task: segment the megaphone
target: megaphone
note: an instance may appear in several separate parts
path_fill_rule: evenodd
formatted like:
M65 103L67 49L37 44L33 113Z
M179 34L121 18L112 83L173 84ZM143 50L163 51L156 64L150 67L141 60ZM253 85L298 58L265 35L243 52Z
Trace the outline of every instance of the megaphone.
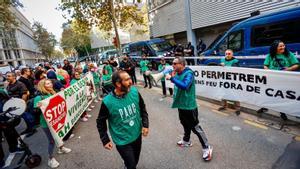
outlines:
M161 72L156 74L152 74L150 75L151 77L156 83L160 80L167 74L171 73L173 70L172 68L167 68Z

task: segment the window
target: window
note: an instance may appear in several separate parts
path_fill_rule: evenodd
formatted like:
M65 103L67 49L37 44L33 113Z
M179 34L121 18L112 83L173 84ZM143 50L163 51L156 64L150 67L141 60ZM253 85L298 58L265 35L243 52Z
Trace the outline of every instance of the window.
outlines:
M5 58L8 59L12 59L11 55L10 50L4 50Z
M256 26L252 28L251 33L251 46L255 47L264 46L268 46L273 43L274 40L281 40L286 43L299 43L300 36L299 32L300 28L300 19L296 20L282 21L281 22L273 23L265 25Z
M230 33L227 37L223 39L223 40L219 45L217 48L217 52L222 54L224 53L226 49L232 49L234 52L239 51L243 49L243 31L241 30L242 31L238 31Z
M15 58L21 58L20 55L20 54L19 50L13 50L14 52Z

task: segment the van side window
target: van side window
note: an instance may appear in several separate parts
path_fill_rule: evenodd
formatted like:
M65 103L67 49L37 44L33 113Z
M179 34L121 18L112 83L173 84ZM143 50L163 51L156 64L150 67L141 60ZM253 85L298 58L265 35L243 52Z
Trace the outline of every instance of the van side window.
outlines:
M243 49L243 31L241 30L239 31L233 32L231 33L219 44L218 49L218 53L223 54L224 54L225 50L228 49L232 49L234 52L239 51Z
M252 28L251 33L251 46L255 47L264 46L269 46L275 40L281 40L285 42L286 43L299 43L300 36L299 32L300 28L300 21L299 19L297 20L291 20L278 22L269 24L256 26Z

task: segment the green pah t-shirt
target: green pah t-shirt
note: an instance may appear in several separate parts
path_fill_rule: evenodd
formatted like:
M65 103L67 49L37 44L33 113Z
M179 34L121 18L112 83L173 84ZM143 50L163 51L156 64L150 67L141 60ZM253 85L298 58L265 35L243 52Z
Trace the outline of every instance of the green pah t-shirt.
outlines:
M229 66L227 67L235 66L239 66L239 60L233 57L229 60L226 59L226 56L225 58L221 58L221 63L224 63L224 66Z
M272 58L269 53L268 56L267 54L265 61L264 60L264 65L268 67L269 69L274 70L281 70L285 68L290 67L296 64L299 64L299 62L293 53L290 52L289 55L289 57L284 56L286 55L281 54L277 54L275 58Z

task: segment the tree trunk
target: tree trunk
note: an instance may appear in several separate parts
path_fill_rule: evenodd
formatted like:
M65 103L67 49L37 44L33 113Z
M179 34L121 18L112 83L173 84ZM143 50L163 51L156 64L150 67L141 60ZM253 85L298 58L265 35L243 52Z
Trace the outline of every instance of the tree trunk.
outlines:
M111 9L111 17L115 33L116 38L118 43L117 48L119 55L121 55L121 44L118 32L116 20L115 15L114 1L112 0L110 1L109 1Z

